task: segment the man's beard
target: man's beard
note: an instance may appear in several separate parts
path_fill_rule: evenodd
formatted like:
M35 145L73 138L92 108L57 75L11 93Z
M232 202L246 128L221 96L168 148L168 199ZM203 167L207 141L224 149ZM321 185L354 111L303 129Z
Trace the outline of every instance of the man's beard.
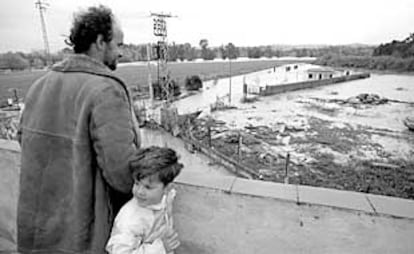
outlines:
M117 66L117 61L115 60L111 60L113 61L108 62L110 61L104 61L104 63L109 69L113 71L116 70Z
M111 57L111 50L110 52L107 48L104 53L104 57L103 62L109 69L113 71L116 70L117 66L117 58L113 57Z

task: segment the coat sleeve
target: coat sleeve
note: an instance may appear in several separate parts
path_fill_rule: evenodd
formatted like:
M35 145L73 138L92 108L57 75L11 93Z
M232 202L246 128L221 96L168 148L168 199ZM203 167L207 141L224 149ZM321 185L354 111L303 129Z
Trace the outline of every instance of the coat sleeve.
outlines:
M129 101L125 91L118 87L114 86L108 86L98 93L92 109L90 127L92 140L97 159L98 166L102 169L104 177L111 187L118 191L126 193L130 192L133 184L132 177L129 168L129 162L136 150L138 144L135 143L135 137L133 117Z
M144 241L145 232L151 228L151 222L143 216L134 212L133 214L131 211L127 212L121 210L116 219L112 231L111 236L106 246L106 250L107 250L109 254L165 254L166 251L162 242L160 238L150 243Z
M24 104L22 104L21 106L20 104L20 109L18 119L19 126L18 124L17 136L16 137L19 144L21 147L22 129L22 117L24 110Z

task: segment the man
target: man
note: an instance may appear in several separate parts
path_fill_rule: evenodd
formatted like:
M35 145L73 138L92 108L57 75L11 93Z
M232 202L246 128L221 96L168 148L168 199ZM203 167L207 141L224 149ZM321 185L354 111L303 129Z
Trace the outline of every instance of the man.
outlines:
M116 193L130 193L133 183L128 163L139 146L139 138L131 105L131 100L125 84L110 71L116 69L117 62L121 54L121 46L123 42L123 33L111 10L103 6L90 8L75 15L69 41L73 46L75 54L57 64L44 76L35 82L27 93L20 127L21 163L20 194L18 204L18 252L23 253L105 253L104 248L109 235L115 211L110 196Z

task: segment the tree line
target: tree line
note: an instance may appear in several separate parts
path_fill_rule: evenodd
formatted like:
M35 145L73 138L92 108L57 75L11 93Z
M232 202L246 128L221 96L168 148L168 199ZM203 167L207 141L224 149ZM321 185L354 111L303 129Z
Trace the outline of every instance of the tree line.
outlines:
M364 55L347 55L327 54L317 59L316 64L340 67L361 68L365 69L382 70L403 71L407 71L411 72L414 71L414 33L412 33L402 41L394 40L392 42L381 44L373 49L372 54L368 56Z
M199 58L206 60L221 59L235 59L241 57L256 59L260 58L287 57L313 57L317 58L316 64L350 67L356 67L374 69L413 70L414 46L414 34L410 34L409 37L401 41L393 41L389 43L381 44L377 47L373 46L358 44L352 45L326 46L305 46L272 45L249 47L238 47L231 42L227 44L216 47L211 47L207 39L201 39L198 46L194 46L189 43L177 44L173 42L169 44L166 56L167 60L171 62L178 61L192 61ZM42 68L60 60L73 51L69 48L65 48L48 56L41 51L35 51L30 53L16 52L11 52L0 54L0 69L19 70L33 68ZM154 61L157 57L157 44L151 44L148 48L146 44L139 45L131 44L126 44L123 49L123 56L119 62L123 62L146 61L148 58Z
M408 37L401 41L395 40L389 43L381 44L376 48L375 48L373 52L373 56L391 56L399 58L409 58L414 56L414 33L411 33Z
M306 47L278 46L237 47L235 44L231 43L217 47L211 47L207 39L202 39L198 46L194 46L189 43L180 44L172 43L168 45L167 60L171 62L178 61L192 61L196 59L212 60L215 59L235 59L240 57L256 59L260 58L287 57L320 57L327 54L340 52L346 55L372 55L373 47L361 45L362 46L331 46L307 48ZM31 68L42 68L50 64L59 61L72 52L71 48L65 48L57 52L52 54L48 57L41 51L34 51L30 53L16 52L11 52L0 54L0 69L4 69L19 70ZM138 45L132 44L125 44L123 50L123 57L119 60L122 62L147 61L149 52L151 60L155 60L157 55L156 48L156 44L150 45L150 53L147 49L147 44Z

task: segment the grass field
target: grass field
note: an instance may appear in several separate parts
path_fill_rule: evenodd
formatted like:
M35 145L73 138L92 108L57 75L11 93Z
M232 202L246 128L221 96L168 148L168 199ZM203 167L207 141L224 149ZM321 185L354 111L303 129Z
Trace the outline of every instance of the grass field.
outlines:
M187 76L195 75L199 75L203 81L230 76L230 67L229 62L186 62L184 63L171 63L168 67L172 78L176 80L180 86L184 86L184 81ZM19 97L23 97L26 93L31 84L45 73L45 71L22 71L18 72L15 72L0 74L0 106L5 105L7 98L11 98L13 95L13 89L17 89ZM147 86L148 74L148 69L146 65L129 65L119 67L116 73L125 81L128 86L137 86L142 88ZM257 61L231 62L231 74L236 75L248 73L281 65L293 62L292 60L255 60ZM157 77L157 68L152 65L151 70L152 79L155 80Z

